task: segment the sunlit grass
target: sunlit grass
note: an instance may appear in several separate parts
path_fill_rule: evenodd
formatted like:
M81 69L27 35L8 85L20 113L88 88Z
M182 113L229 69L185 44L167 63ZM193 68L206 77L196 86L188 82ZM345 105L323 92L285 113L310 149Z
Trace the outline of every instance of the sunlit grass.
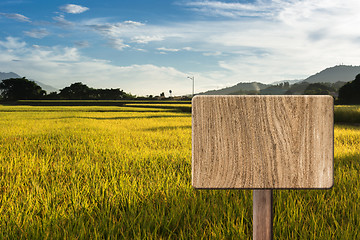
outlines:
M164 112L169 110L165 109L159 108L155 106L154 108L148 107L135 107L113 106L34 106L20 105L16 106L6 105L0 105L0 113L3 112L43 112L41 113L48 112L157 112L162 111Z
M173 112L158 108L120 107L56 107L0 106L0 239L135 239L252 239L252 190L194 190L191 186L191 115L187 113ZM335 184L332 190L274 190L274 239L359 239L360 210L358 204L360 197L359 171L360 147L360 128L338 124L335 128Z
M274 195L275 203L275 216L274 221L275 237L287 239L358 239L360 235L359 225L360 217L360 209L358 205L360 198L360 185L359 181L360 167L360 127L341 125L336 125L334 132L335 136L334 143L334 187L330 190L276 190Z

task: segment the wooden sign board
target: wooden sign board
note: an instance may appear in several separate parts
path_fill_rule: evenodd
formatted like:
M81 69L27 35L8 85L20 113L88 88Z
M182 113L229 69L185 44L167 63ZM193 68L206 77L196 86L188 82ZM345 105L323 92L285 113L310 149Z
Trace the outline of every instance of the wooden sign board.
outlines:
M333 181L333 98L329 96L195 96L192 103L192 183L194 188L215 189L221 188L252 189L288 189L311 188L332 188Z

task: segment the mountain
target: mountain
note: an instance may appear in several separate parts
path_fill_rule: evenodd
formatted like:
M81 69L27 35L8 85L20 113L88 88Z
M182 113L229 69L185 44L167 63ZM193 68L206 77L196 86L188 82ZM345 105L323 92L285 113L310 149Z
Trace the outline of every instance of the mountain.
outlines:
M355 79L356 75L360 73L360 66L338 65L333 67L328 68L305 79L304 81L311 83L324 82L335 83L339 81L343 82L347 82L351 81Z
M270 85L257 82L246 83L242 82L234 86L218 90L212 90L202 93L199 94L202 95L236 95L247 94L256 93L263 89L267 88L272 85Z
M242 82L230 87L218 90L211 90L203 93L199 93L199 95L229 95L252 94L270 95L285 94L303 94L308 85L312 83L326 83L332 85L336 89L338 89L346 83L355 79L356 75L360 73L360 66L338 65L333 67L327 68L318 73L314 74L303 80L287 80L277 81L270 84L265 84L257 82L247 83ZM290 84L289 88L283 87L278 85L284 84L286 81Z
M0 72L0 81L4 80L5 79L16 78L20 78L22 77L17 74L12 72L7 73L3 72Z
M49 85L44 84L38 81L37 81L30 79L29 80L34 82L38 85L44 90L48 93L53 92L55 92L59 90ZM21 76L15 73L11 72L7 73L3 72L0 72L0 81L7 79L14 78L22 78Z
M38 85L44 90L48 93L47 94L51 93L52 92L56 92L60 90L58 89L57 89L49 85L44 84L38 81L37 81L30 79L30 81L33 81Z

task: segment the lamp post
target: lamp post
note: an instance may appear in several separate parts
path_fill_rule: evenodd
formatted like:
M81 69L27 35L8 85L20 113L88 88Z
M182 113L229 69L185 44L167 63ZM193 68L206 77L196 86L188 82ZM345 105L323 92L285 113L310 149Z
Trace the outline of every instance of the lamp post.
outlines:
M194 76L190 77L188 75L187 79L188 78L192 80L192 97L194 97Z

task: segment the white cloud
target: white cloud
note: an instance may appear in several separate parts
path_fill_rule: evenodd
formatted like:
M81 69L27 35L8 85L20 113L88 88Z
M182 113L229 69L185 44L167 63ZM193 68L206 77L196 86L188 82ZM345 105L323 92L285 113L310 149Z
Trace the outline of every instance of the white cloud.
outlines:
M144 24L140 22L132 21L129 20L127 21L122 22L126 25L130 25L129 26L131 25L136 26L143 26Z
M145 25L139 22L129 21L124 21L126 22L108 23L98 23L87 25L86 23L84 26L88 27L93 30L105 36L114 38L119 37L128 37L129 35L136 34L141 30L140 26L144 26Z
M125 48L131 47L129 45L125 44L123 40L121 39L110 39L109 44L112 48L122 51Z
M291 1L280 0L274 1L264 0L251 3L228 3L217 1L203 1L189 2L186 6L196 11L206 14L232 17L227 19L186 23L174 30L184 34L184 39L190 39L193 48L200 49L206 55L222 53L219 64L222 69L221 79L232 79L234 84L240 81L254 80L268 82L272 79L276 80L306 77L324 68L344 62L348 64L359 64L356 56L360 54L359 46L360 32L359 26L360 22L360 16L358 12L360 8L360 1L354 0L345 1L337 0L313 0ZM194 45L195 40L200 40L198 46ZM244 16L256 16L252 18L241 18ZM188 27L192 31L185 31Z
M330 21L334 20L342 22L347 21L351 18L356 21L359 19L358 14L360 7L360 1L356 0L349 0L345 1L341 0L262 0L256 0L252 2L243 3L235 2L213 1L205 0L203 1L191 1L178 3L178 4L200 13L204 15L228 17L242 21L244 17L256 17L254 18L246 18L246 21L256 20L265 21L279 21L293 26L300 23L310 23L315 24L320 22L329 26L331 26Z
M31 20L27 17L23 15L16 13L0 13L0 16L3 16L7 18L16 20L22 22L31 22Z
M55 63L55 62L59 63L66 62L74 62L79 61L80 57L80 55L77 49L78 48L64 47L44 47L38 46L33 49L26 49L26 51L22 53L15 52L15 53L23 57L21 58L28 61L41 62L46 62L46 61Z
M161 27L153 26L148 26L140 22L130 21L119 22L113 23L104 22L105 19L97 19L93 20L89 20L82 23L82 25L94 31L102 36L106 38L111 42L110 46L114 47L119 50L118 43L122 43L124 47L130 47L130 43L147 44L150 42L163 41L166 35ZM118 41L115 40L118 39Z
M181 50L179 49L169 48L161 47L159 48L157 48L157 50L167 52L177 52Z
M199 12L206 15L215 16L232 17L230 18L239 17L259 17L272 16L278 9L282 4L286 4L286 1L279 0L275 1L267 0L258 0L252 3L243 3L233 2L231 3L219 1L201 1L187 2L181 5L191 8L191 10Z
M84 56L75 48L65 47L47 47L36 45L37 46L26 47L26 43L21 43L22 49L16 49L10 52L4 51L0 48L0 64L2 67L2 71L12 71L32 79L60 88L68 86L72 83L81 81L91 87L102 88L119 88L137 95L158 95L162 92L166 93L171 89L175 95L187 94L191 91L191 87L186 78L186 74L171 67L163 67L152 64L141 65L117 66L106 60L96 59L91 59ZM17 40L16 46L20 44ZM12 61L18 59L21 61Z
M155 49L159 51L160 51L161 54L166 54L170 52L176 52L185 51L202 52L201 50L197 50L191 47L174 48L160 47ZM208 56L222 55L221 54L221 52L219 55L219 52L214 52L216 53L203 53L203 55Z
M139 36L135 36L131 38L131 41L134 42L139 43L146 44L150 42L158 41L162 41L164 40L164 36L156 35L158 36L154 35L137 35Z
M146 49L138 48L133 49L140 52L148 52Z
M76 14L82 13L88 10L89 10L89 8L78 5L72 4L67 4L62 6L61 5L60 10L67 13Z
M222 55L222 52L218 51L214 51L216 52L206 52L202 54L205 56L218 56Z
M33 29L35 30L28 31L24 31L25 35L30 36L28 37L36 38L40 39L45 37L49 35L50 33L45 29Z
M23 41L20 41L19 38L12 37L8 37L7 36L6 41L0 41L0 46L1 46L7 49L20 49L25 47L26 45L27 44Z
M64 15L58 15L60 16L56 16L52 18L56 23L57 24L64 27L72 26L75 25L71 22L65 19Z

